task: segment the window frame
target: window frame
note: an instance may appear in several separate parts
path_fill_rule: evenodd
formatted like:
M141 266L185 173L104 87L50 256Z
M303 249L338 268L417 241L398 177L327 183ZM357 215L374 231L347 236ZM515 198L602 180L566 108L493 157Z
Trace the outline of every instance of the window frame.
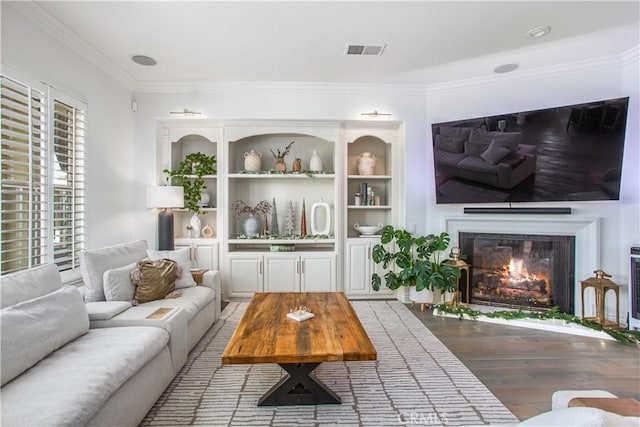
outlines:
M24 231L28 236L27 255L16 257L17 262L23 261L26 265L9 269L2 265L0 271L2 275L17 271L30 269L42 264L53 263L57 265L64 281L73 281L80 277L78 254L86 247L86 181L87 161L86 157L87 135L87 104L46 84L31 85L4 73L0 75L3 91L6 84L16 85L29 93L26 98L28 102L24 115L28 118L23 140L28 141L19 147L28 153L27 163L17 164L16 168L7 170L7 176L22 167L26 169L25 185L29 187L28 208L20 219L19 201L8 201L2 196L3 210L6 203L15 205L14 216L7 210L7 218L0 216L0 227L13 220L21 220L30 225L25 229L24 225L15 232ZM68 187L56 182L56 161L58 154L66 150L69 154L65 176L71 175ZM34 112L31 106L32 98L31 91L37 91L40 96L42 108L39 115L40 121L37 128L33 127ZM42 187L40 198L34 201L33 192L34 182ZM40 240L44 250L39 255L34 248L35 239ZM70 112L70 129L65 129L64 114ZM40 141L34 142L32 135L36 128L41 134ZM42 152L33 157L34 146L41 143ZM40 176L34 173L34 161L40 164ZM5 149L4 135L5 114L2 118L3 132L3 146L0 151ZM40 229L34 230L32 226L34 221L40 221ZM61 203L61 195L68 198L66 203ZM56 105L63 115L56 115ZM5 171L3 166L2 177L4 187ZM71 207L71 213L66 209L65 204ZM32 212L40 207L40 213ZM37 238L37 230L41 234Z

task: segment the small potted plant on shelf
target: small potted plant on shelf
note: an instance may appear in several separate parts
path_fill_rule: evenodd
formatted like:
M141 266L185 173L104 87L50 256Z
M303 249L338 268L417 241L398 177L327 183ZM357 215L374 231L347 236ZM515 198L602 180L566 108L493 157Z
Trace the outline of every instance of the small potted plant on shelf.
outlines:
M386 271L384 278L387 288L394 290L404 287L409 287L412 301L427 304L433 303L433 291L437 289L441 292L449 291L456 288L460 274L460 268L453 266L447 265L441 257L450 244L450 237L448 233L444 232L437 235L415 236L403 229L396 229L392 226L388 225L383 228L381 239L381 243L374 246L372 255L374 263L381 264ZM381 288L382 277L374 272L371 282L373 289L377 291ZM395 250L390 250L384 246L395 242Z
M187 154L175 170L164 169L163 172L168 174L167 180L174 185L182 186L184 190L185 205L187 209L195 214L201 213L201 203L202 193L206 188L203 176L208 175L213 175L217 172L215 166L217 161L215 155L211 156L199 152Z
M241 226L242 232L245 237L253 237L257 235L260 235L263 229L263 224L266 224L266 217L271 210L271 206L268 201L264 200L259 202L256 206L252 207L248 205L242 200L235 200L232 205L232 209L236 218L239 219L243 214L247 214L241 221Z

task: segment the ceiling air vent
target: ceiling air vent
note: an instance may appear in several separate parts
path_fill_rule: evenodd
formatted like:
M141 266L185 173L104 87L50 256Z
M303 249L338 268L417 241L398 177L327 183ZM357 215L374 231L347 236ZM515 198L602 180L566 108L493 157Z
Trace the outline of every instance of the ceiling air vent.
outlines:
M375 45L353 44L347 44L345 51L345 55L358 55L381 56L383 53L386 45Z

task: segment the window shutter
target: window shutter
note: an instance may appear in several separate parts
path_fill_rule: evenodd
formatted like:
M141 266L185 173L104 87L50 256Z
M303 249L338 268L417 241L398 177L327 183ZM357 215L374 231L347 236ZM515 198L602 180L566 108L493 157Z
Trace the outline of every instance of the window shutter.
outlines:
M78 254L84 249L85 231L85 105L67 98L51 88L45 93L4 76L0 76L1 138L1 215L0 219L2 240L0 252L0 270L3 275L47 263L55 263L61 272L79 267Z
M52 124L53 130L52 174L53 202L52 212L53 226L53 260L59 267L61 271L78 267L78 254L82 250L85 236L85 155L84 151L85 131L85 114L83 110L62 102L56 99L54 103Z
M23 85L2 76L0 81L1 133L1 218L1 233L2 239L0 256L2 274L35 266L47 262L47 235L46 237L48 211L46 179L48 166L48 150L46 144L44 124L45 114L44 93Z

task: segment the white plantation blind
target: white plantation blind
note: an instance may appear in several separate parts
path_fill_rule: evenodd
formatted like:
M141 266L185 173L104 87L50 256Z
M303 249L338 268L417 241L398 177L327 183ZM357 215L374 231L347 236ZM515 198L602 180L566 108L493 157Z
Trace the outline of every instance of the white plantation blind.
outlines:
M84 136L85 132L84 109L58 100L54 90L37 90L2 75L0 79L1 133L1 211L0 224L1 228L0 271L4 274L55 261L61 271L78 267L77 255L84 245L85 218L84 214L85 190Z

